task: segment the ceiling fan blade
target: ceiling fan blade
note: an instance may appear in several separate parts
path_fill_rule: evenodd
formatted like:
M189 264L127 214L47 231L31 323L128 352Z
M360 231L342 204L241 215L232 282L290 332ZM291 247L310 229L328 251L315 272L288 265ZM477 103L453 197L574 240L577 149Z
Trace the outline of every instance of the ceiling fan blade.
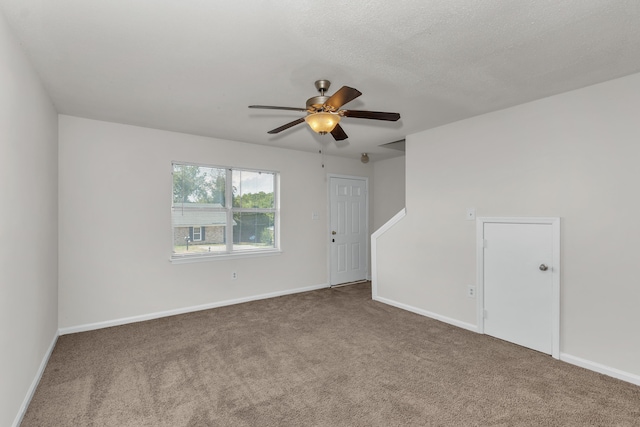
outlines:
M392 121L396 121L400 119L400 113L382 112L369 111L357 110L342 110L341 114L348 117L379 120Z
M337 111L340 107L362 95L362 93L356 89L346 86L344 86L331 96L323 105L330 107L333 111Z
M335 128L331 131L331 133L335 140L338 141L344 140L348 138L348 136L344 131L342 127L338 124L337 124Z
M292 127L305 121L305 118L300 118L298 119L293 121L270 131L268 131L268 134L276 134L282 131Z
M298 111L302 111L306 112L308 110L304 108L288 107L272 106L254 105L250 105L249 108L262 109L268 109L283 110Z

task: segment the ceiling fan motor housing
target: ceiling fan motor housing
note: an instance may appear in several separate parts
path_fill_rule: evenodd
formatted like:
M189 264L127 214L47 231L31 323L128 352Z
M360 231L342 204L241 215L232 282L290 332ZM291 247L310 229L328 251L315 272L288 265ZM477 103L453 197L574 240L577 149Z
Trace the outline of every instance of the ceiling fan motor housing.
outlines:
M315 84L316 89L320 92L320 96L316 96L308 99L306 103L306 108L311 113L316 112L327 111L331 111L324 106L325 102L329 99L329 96L325 96L325 92L330 88L331 82L328 80L321 79L316 81Z
M311 112L327 111L324 107L324 103L330 98L327 96L314 96L316 97L309 98L306 102L306 108Z

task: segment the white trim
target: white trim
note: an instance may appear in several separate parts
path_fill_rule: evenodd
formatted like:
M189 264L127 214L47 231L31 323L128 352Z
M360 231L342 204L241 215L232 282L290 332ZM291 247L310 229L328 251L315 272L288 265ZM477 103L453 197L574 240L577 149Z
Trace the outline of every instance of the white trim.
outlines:
M243 252L227 253L223 253L208 255L190 255L182 257L170 257L169 260L172 264L181 264L203 262L228 260L232 259L260 257L281 255L283 251L281 250L275 249L273 250L260 250Z
M640 386L640 375L638 375L627 372L591 361L567 354L568 353L560 353L560 360L570 364L574 365L593 371L615 378Z
M363 180L367 180L368 182L368 177L349 175L338 174L332 173L328 173L327 176L329 178L339 178L346 179Z
M198 242L202 241L202 231L203 227L201 226L194 226L193 229L193 240L194 242L198 241ZM198 229L198 239L195 238L196 234L196 229Z
M327 173L327 235L331 237L331 179L333 178L357 180L365 182L365 236L369 234L369 178L367 177ZM328 239L327 250L327 269L329 285L332 286L331 253L331 247L330 242ZM366 247L367 252L365 255L366 268L365 278L369 276L370 264L369 257L370 249Z
M54 349L60 334L57 329L51 343L44 356L33 380L27 391L27 393L12 425L14 427L20 426L27 409L31 401L48 363L51 355Z
M216 169L220 169L225 171L225 206L218 211L226 213L225 233L226 251L222 254L215 255L219 257L225 256L228 259L232 258L239 252L233 250L233 227L229 226L233 221L233 212L261 212L274 214L274 248L264 251L270 254L281 251L280 242L280 172L272 170L213 165L198 163L172 160L170 164L170 174L171 178L170 193L171 199L170 209L173 209L173 190L174 184L173 180L174 168L176 165L181 166L193 166ZM233 171L246 172L256 172L260 173L273 174L274 178L274 208L250 209L234 208L232 201L233 196L232 187L232 175ZM170 223L170 235L171 239L170 254L170 262L183 263L207 261L209 259L200 259L193 261L183 261L178 257L174 257L174 252L175 243L174 239L175 227ZM245 257L244 253L241 250L239 258Z
M411 306L406 304L397 302L386 298L380 297L374 297L373 300L389 305L408 311L427 317L464 329L474 332L478 332L476 325L464 322L451 318L444 316L425 310Z
M476 217L476 323L478 328L478 332L484 334L484 250L484 223L481 217Z
M609 376L632 384L640 386L640 375L634 374L594 362L565 353L560 353L558 359L563 362L584 368L588 370ZM480 332L476 326L465 322L443 316L421 309L381 297L374 296L373 300L437 320L465 329L475 332Z
M479 333L484 333L484 226L485 223L541 224L547 224L552 226L552 272L552 356L556 359L560 359L560 251L560 217L476 217L476 268L477 276L476 291L477 329Z
M328 283L306 287L280 291L228 300L194 306L186 307L124 318L117 319L63 328L60 328L59 333L61 335L88 331L133 323L171 316L193 312L237 304L276 297L293 294L328 288Z
M406 208L404 208L396 214L371 235L371 270L372 292L372 297L375 301L378 295L377 288L377 239L396 224L402 220L406 215Z

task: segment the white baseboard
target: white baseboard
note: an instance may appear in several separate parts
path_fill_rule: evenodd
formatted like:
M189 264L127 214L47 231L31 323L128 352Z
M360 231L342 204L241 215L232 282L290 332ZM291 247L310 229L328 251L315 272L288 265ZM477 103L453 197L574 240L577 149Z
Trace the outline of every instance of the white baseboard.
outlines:
M328 284L312 286L270 293L201 305L131 317L59 329L55 334L49 347L28 390L18 413L12 425L14 427L19 427L35 392L60 335L93 330L108 327L121 325L175 315L231 305L258 300L327 288ZM560 360L565 362L640 386L640 375L634 374L564 353L560 353ZM476 325L464 322L381 297L375 296L373 300L450 324L474 332L478 332Z
M426 310L420 309L415 307L378 296L374 296L373 299L380 302L399 308L421 315L459 327L468 330L475 332L479 332L477 326L469 323L464 322L451 318L434 313Z
M634 374L594 362L561 352L560 357L561 361L571 364L593 371L640 386L640 375ZM402 309L418 314L438 320L455 326L475 332L479 332L476 325L471 324L443 316L421 309L381 297L376 296L372 299L380 302Z
M18 413L12 425L14 427L19 427L35 392L55 346L59 335L57 330L50 345L42 360L37 372L29 388Z
M217 302L152 313L100 322L62 328L59 329L59 335L63 335L94 330L144 321L165 317L193 312L215 308L281 296L328 288L329 284L321 284L307 287L292 289L264 294Z
M560 360L571 364L615 378L640 386L640 375L634 374L584 359L564 353L560 353Z

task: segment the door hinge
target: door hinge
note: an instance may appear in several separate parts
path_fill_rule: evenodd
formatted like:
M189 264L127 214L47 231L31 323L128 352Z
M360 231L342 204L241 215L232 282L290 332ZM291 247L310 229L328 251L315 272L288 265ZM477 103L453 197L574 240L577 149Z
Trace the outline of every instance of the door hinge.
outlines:
M483 239L483 246L481 247L486 248L488 247L488 241L485 239Z

